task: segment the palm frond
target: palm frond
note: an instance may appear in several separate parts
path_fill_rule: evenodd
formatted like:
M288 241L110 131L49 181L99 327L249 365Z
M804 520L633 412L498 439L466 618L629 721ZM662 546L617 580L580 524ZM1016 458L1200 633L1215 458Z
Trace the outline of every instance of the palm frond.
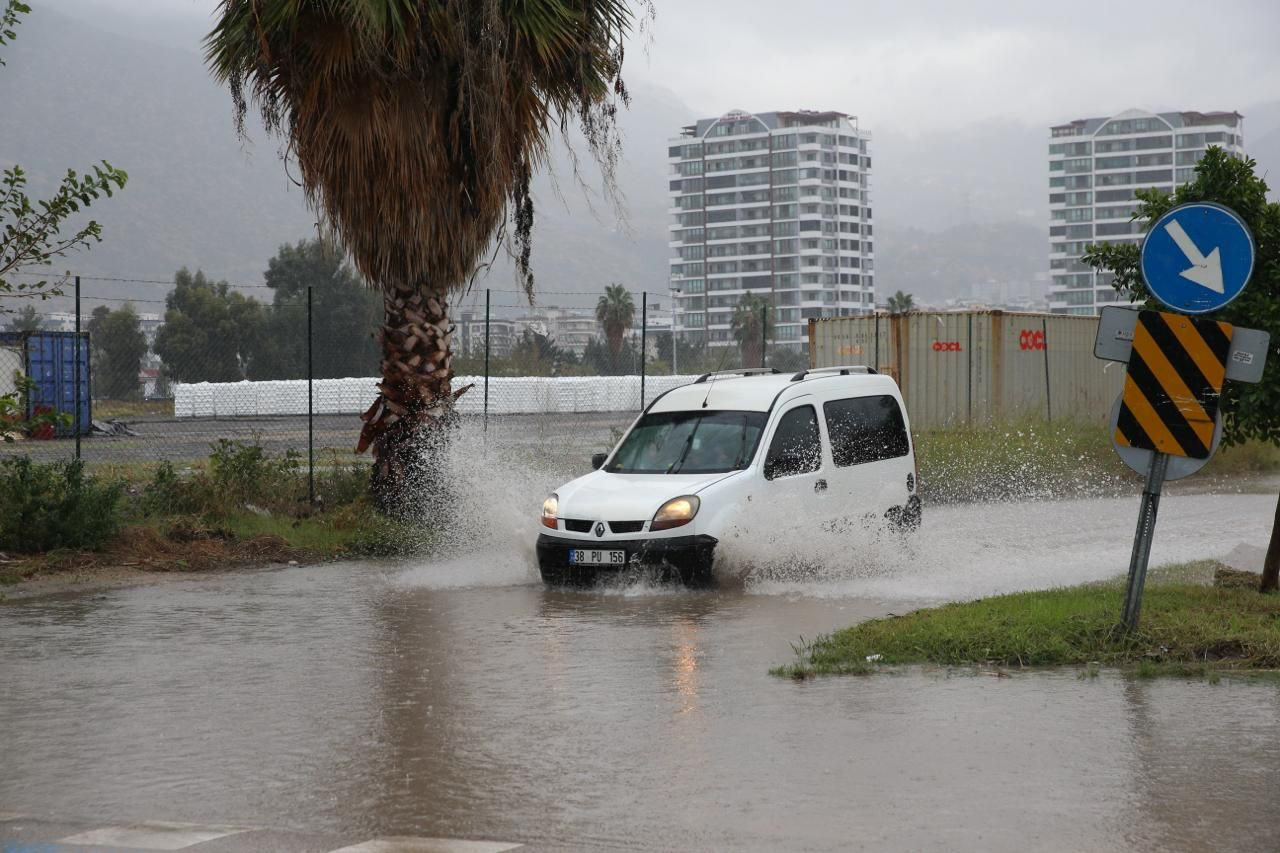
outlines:
M619 75L632 12L623 0L222 0L217 24L205 40L206 58L216 77L230 87L240 128L251 103L269 130L281 132L298 163L308 200L344 242L365 278L385 288L424 288L443 293L463 286L504 222L511 221L518 262L527 288L533 286L528 254L534 213L528 187L534 172L546 158L550 129L576 121L609 181L620 149L616 129L617 102L627 97Z

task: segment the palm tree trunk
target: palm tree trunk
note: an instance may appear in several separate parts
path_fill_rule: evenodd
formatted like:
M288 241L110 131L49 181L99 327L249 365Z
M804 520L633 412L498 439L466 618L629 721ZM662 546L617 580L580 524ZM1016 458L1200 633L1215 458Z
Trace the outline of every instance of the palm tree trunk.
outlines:
M623 330L619 327L617 328L610 328L606 330L608 346L610 357L610 373L615 374L619 373L619 360L622 344Z
M1275 592L1280 586L1280 501L1278 501L1269 546L1264 559L1261 585L1261 592Z
M454 423L454 401L471 386L454 391L451 387L452 372L451 337L447 299L443 293L423 295L409 286L384 290L385 323L380 334L382 350L380 394L370 408L360 417L364 422L356 452L372 447L375 461L371 487L375 504L382 513L400 517L423 513L423 498L443 494L441 484L447 428Z

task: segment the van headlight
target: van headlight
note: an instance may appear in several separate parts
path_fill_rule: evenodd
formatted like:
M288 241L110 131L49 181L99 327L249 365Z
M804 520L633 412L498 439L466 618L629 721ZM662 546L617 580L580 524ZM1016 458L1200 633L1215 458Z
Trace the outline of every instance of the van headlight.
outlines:
M700 501L697 496L689 495L672 499L663 504L655 514L650 525L650 531L658 531L678 527L689 523L696 515L700 506Z
M542 525L551 529L557 529L558 503L558 495L552 494L545 499L542 506L541 519Z

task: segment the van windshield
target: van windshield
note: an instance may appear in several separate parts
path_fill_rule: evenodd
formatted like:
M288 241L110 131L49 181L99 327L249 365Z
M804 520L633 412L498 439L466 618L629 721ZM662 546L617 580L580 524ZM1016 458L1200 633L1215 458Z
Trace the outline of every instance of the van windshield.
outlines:
M767 413L739 411L649 413L643 416L628 434L605 470L611 473L636 474L718 473L745 469L753 458L766 422Z

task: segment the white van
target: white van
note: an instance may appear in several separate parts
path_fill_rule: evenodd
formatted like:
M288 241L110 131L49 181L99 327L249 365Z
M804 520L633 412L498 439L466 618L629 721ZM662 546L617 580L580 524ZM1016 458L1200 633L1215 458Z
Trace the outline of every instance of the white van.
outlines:
M563 485L544 501L537 552L542 578L549 583L582 582L635 563L655 564L673 572L687 583L709 582L716 546L746 508L777 505L787 516L813 522L815 534L840 528L836 521L871 517L910 530L919 525L921 513L914 452L901 395L894 380L862 365L779 373L771 368L710 373L654 399L610 454L595 454L592 472Z

